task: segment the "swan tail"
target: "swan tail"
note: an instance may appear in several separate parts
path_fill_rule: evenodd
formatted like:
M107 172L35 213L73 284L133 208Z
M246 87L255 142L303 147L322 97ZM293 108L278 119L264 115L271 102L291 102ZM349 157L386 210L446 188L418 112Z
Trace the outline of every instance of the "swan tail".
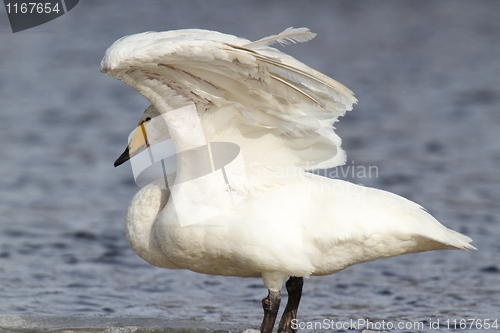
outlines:
M473 250L477 250L477 248L470 244L473 240L471 238L467 236L454 231L447 228L447 232L444 238L444 239L439 240L439 242L447 246L447 248L454 249Z

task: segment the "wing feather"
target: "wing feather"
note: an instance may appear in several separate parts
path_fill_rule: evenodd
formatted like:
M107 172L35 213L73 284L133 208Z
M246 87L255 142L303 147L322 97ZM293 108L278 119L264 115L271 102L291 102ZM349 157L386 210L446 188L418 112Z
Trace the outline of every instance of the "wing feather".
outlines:
M295 28L290 27L285 30L279 34L266 37L254 42L243 45L243 47L247 48L251 48L255 49L264 46L269 46L275 43L279 43L283 45L287 45L291 43L306 42L314 38L317 35L313 33L307 28Z
M191 102L196 105L207 141L227 141L239 144L250 170L257 172L257 168L296 167L305 170L332 167L345 163L345 154L341 148L341 140L334 131L333 124L357 101L350 90L336 81L312 69L291 57L269 46L273 43L299 42L311 39L315 35L305 28L295 29L290 28L279 34L267 37L252 43L245 39L203 30L182 30L158 33L152 32L124 37L108 48L100 70L129 84L145 96L162 114Z

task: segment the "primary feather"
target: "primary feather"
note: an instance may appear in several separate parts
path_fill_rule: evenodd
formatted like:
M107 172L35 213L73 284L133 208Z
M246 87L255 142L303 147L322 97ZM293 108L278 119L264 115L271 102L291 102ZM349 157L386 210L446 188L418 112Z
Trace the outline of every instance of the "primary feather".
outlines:
M279 43L283 45L286 45L290 43L306 42L314 38L317 35L313 33L307 28L295 28L290 27L279 34L266 37L256 41L243 45L243 47L248 48L255 49L262 46L269 46L275 43Z

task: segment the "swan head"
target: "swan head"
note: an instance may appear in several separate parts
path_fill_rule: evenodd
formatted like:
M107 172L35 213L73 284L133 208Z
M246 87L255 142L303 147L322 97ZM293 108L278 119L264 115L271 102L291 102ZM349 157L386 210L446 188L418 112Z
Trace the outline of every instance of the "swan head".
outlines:
M151 104L143 113L140 118L136 129L125 150L114 163L115 167L119 166L146 149L148 147L154 144L165 140L170 137L165 122L161 119L159 111Z

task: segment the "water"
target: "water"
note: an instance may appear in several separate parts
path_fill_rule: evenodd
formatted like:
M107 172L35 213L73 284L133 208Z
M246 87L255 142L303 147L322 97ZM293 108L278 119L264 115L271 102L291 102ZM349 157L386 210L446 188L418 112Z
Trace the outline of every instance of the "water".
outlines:
M500 320L500 181L500 90L500 3L491 1L397 1L241 2L89 1L80 2L70 13L40 27L12 35L4 12L0 13L0 102L0 329L19 332L50 331L162 332L237 331L259 327L262 314L260 301L267 293L260 280L199 275L188 271L174 271L152 267L135 255L128 245L122 230L125 211L136 188L129 166L114 169L112 163L124 149L128 135L148 102L125 84L99 73L99 64L106 48L123 35L150 30L205 28L255 39L281 31L290 26L306 26L319 35L312 42L286 47L288 53L352 88L361 102L336 125L350 161L343 170L349 180L401 194L423 205L446 226L471 236L479 252L445 251L401 256L355 266L332 276L307 278L298 319L304 322L368 319L373 322L424 323L425 329L389 331L429 331L428 326L440 319L436 332L450 332L444 321L467 318ZM376 166L377 173L365 178L351 173L352 168ZM346 331L322 328L326 331Z

